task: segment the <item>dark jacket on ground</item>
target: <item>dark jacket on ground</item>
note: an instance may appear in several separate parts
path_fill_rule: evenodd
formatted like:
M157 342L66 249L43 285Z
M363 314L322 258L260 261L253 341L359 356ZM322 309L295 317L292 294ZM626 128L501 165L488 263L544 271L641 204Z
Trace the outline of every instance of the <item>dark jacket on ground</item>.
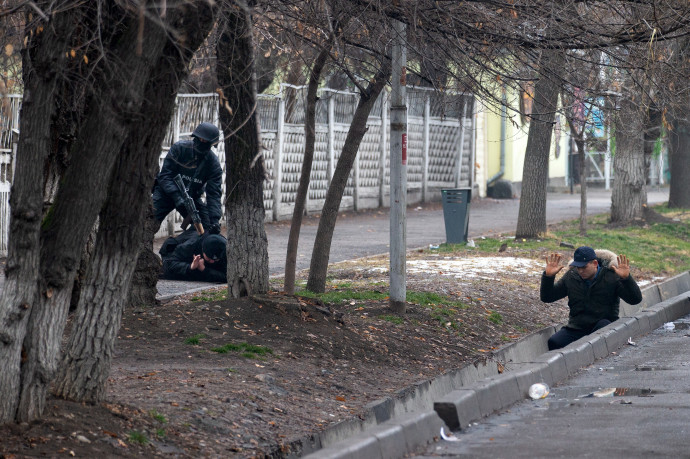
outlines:
M211 151L201 155L197 154L194 149L192 140L184 140L174 143L165 159L157 178L157 185L176 202L181 195L173 180L176 175L180 174L190 196L196 201L205 191L206 195L206 205L208 216L208 225L218 224L222 214L221 204L222 184L222 168L216 155Z
M630 304L639 304L642 300L641 292L631 274L627 279L623 280L612 270L607 266L603 266L600 259L601 268L589 288L575 269L570 269L554 284L555 277L548 277L542 273L540 295L542 302L550 303L568 297L568 305L570 309L569 321L566 327L578 330L591 330L599 320L606 319L613 322L619 318L619 298Z
M178 244L173 251L169 253L164 253L161 249L161 254L163 261L163 277L167 279L193 281L227 283L227 260L224 254L220 260L212 264L205 262L205 269L203 272L198 270L191 270L190 266L195 255L202 255L202 244L204 236L193 235L190 239Z

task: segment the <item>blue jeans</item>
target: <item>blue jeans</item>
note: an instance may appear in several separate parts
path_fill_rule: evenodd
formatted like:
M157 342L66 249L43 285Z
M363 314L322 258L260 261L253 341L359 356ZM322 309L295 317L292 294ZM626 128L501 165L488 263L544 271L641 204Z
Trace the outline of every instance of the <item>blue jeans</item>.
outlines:
M553 350L562 348L573 342L610 324L612 322L606 319L600 319L591 330L578 330L565 327L562 328L548 339L548 349Z

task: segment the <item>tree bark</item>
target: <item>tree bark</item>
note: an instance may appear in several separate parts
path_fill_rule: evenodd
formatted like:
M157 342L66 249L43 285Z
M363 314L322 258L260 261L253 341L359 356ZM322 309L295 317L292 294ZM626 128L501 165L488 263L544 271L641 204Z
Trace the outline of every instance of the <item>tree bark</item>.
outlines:
M551 141L560 85L560 81L557 77L560 73L563 61L563 55L561 51L545 52L545 58L542 64L541 76L535 85L533 109L529 129L524 164L522 182L522 188L516 233L516 238L535 238L546 232L546 192L548 180L548 170Z
M581 194L580 213L579 234L582 236L586 235L587 229L587 166L585 146L585 142L582 133L574 139L579 153L580 173L580 184Z
M226 206L228 278L229 295L235 298L248 295L267 292L269 279L267 241L264 225L265 211L263 203L263 183L265 176L256 108L257 101L254 67L252 24L249 8L243 0L237 0L223 9L226 19L216 48L218 61L217 75L221 93L220 121L225 135L226 167Z
M673 123L673 129L669 133L669 151L671 176L668 207L673 208L679 208L690 209L690 122L687 117L680 119L676 119Z
M587 170L585 144L584 134L586 125L586 120L580 120L576 119L576 113L575 109L576 99L564 91L561 96L567 123L570 131L571 137L575 142L578 155L578 172L581 189L580 215L579 234L585 236L587 231Z
M654 154L654 148L662 132L662 113L654 107L650 107L646 111L644 119L644 126L643 130L644 134L644 168L645 183L649 183L651 169L651 165Z
M43 164L50 149L50 134L52 110L58 77L63 68L67 42L79 14L77 10L67 10L52 16L48 24L33 24L28 25L25 32L26 46L23 53L24 95L21 108L20 131L32 135L21 135L18 142L16 167L10 201L11 214L8 253L5 272L6 280L0 296L0 361L4 367L0 374L0 422L7 422L16 419L22 382L21 378L23 345L31 310L37 307L40 258L40 226L43 202L43 169L36 166Z
M385 62L361 95L356 109L339 159L334 172L333 178L327 192L313 248L307 285L307 289L314 292L324 292L332 238L338 212L348 177L354 163L361 141L367 130L367 120L376 100L383 89L391 74L391 62Z
M160 55L167 36L151 21L145 22L142 53L134 52L140 31L138 16L112 9L121 19L120 30L113 34L113 48L106 52L106 60L115 65L109 65L97 73L88 100L85 121L74 145L73 161L63 176L55 201L43 223L41 238L41 270L39 282L40 295L37 307L32 309L24 345L26 360L22 367L22 388L17 416L18 420L29 421L41 416L44 408L48 386L55 376L59 347L64 329L72 286L80 254L106 197L107 187L102 185L108 182L128 129L138 121L136 117L142 104L143 92L153 61ZM115 19L105 14L104 21Z
M150 190L157 171L161 145L173 111L178 87L188 72L188 66L194 51L204 40L213 25L213 11L206 1L198 1L193 4L186 3L175 9L167 8L166 27L179 33L175 35L168 35L168 40L146 86L146 97L138 118L149 121L133 125L121 150L110 184L107 201L102 212L96 247L87 271L70 335L54 386L55 395L79 401L98 402L104 399L112 355L134 268L134 262L140 246L132 241L142 240L145 216L150 204ZM185 42L173 39L181 36L186 37Z
M620 101L620 109L614 114L616 142L616 148L613 165L615 178L612 191L611 222L616 223L626 223L643 218L644 207L647 203L644 149L644 114L633 100L628 97L623 97Z
M308 85L305 121L305 149L302 168L294 206L289 235L286 256L284 283L284 291L288 294L295 294L295 275L297 254L300 230L308 191L315 147L315 132L317 92L322 72L328 59L329 49L325 49L320 52L315 61L310 72L310 77Z

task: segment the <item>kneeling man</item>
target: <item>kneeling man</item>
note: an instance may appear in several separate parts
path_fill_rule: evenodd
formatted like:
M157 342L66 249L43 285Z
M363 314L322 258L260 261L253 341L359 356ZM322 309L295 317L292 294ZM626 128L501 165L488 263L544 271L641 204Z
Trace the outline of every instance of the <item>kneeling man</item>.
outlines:
M588 246L576 248L573 261L569 264L572 268L555 283L555 276L565 267L560 264L562 256L557 253L548 254L546 268L541 279L540 297L543 302L549 303L568 297L569 315L569 322L548 340L548 350L559 349L611 323L619 318L619 300L622 299L632 305L640 303L642 299L641 291L630 273L629 261L625 255L618 256L607 250L595 251Z

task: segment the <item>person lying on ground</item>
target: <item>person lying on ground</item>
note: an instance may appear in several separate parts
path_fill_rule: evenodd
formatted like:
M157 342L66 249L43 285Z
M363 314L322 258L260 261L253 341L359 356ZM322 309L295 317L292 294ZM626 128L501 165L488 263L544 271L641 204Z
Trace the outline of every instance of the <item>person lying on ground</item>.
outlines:
M629 259L623 254L617 256L612 252L605 250L596 251L590 247L583 246L576 249L569 270L556 282L555 277L565 266L560 264L562 257L559 253L551 253L546 258L546 268L541 277L540 297L542 302L549 303L568 297L569 315L569 322L548 340L548 350L559 349L619 319L620 298L632 305L640 303L642 299L641 291L630 273Z
M176 280L227 283L226 239L220 235L214 234L197 235L196 233L191 234L183 233L185 237L179 243L173 238L168 239L161 248L160 253L162 258L163 272L162 278Z

